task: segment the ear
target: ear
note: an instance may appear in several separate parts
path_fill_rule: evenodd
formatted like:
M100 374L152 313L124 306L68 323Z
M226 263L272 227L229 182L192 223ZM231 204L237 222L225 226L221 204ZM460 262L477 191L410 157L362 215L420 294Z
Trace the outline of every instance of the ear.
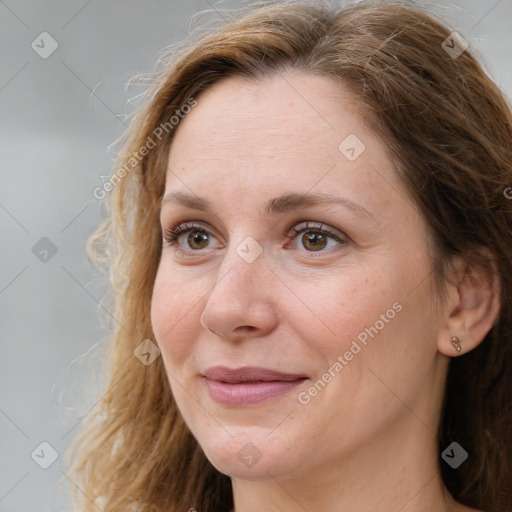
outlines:
M487 261L487 265L481 265L469 262L468 258L458 257L454 259L451 276L447 284L447 298L442 311L442 328L439 333L438 342L438 350L448 356L456 356L465 354L479 345L493 326L497 320L500 307L500 282L496 263L491 251L485 248L480 248L474 251L480 260ZM453 336L459 337L461 350L458 352L455 345L450 341Z

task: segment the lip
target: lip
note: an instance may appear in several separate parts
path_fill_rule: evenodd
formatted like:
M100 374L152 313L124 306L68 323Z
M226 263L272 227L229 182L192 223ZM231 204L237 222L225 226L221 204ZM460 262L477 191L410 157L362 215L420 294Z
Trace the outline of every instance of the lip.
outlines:
M222 366L214 366L203 373L211 398L222 405L237 407L256 404L268 399L284 394L301 384L308 377L298 374L288 374L265 368L249 366L233 369Z

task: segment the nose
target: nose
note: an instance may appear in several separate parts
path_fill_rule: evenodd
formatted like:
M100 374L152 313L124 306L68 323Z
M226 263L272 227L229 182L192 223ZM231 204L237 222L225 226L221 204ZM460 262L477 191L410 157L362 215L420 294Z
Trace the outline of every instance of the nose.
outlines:
M274 330L277 324L276 312L278 297L276 298L275 277L268 267L268 261L264 250L256 260L249 263L242 258L236 251L234 247L230 247L219 269L216 282L210 294L200 319L201 326L210 332L225 339L234 341L265 336Z

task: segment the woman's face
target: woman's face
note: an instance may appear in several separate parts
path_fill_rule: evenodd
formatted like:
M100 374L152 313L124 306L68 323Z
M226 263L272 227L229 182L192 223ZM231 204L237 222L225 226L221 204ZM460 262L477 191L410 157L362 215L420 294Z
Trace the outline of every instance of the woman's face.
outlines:
M174 244L164 243L152 301L151 320L176 402L187 424L211 462L223 473L244 479L293 478L328 470L331 476L341 460L365 463L386 451L417 450L419 440L433 441L447 360L435 347L441 332L440 317L432 310L431 269L424 221L396 177L384 146L364 123L356 100L330 79L296 71L273 76L257 83L236 76L225 79L204 92L177 130L170 153L161 219L164 235L181 225L183 229Z

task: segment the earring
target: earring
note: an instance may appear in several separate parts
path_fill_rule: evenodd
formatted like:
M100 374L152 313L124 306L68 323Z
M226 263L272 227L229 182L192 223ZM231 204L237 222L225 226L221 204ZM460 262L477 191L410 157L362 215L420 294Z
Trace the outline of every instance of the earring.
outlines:
M452 336L450 339L450 341L458 353L460 353L462 349L461 350L460 339L456 336Z

